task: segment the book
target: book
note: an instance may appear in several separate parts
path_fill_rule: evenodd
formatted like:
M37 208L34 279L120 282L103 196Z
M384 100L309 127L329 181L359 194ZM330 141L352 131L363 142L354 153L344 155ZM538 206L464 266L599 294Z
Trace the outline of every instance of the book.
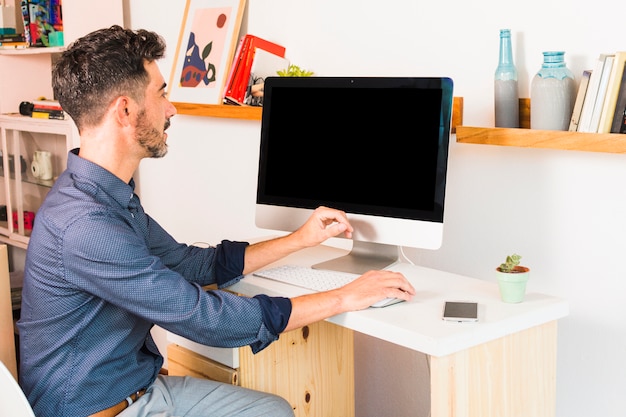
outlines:
M25 38L23 33L16 33L14 34L6 34L0 35L0 42L24 42Z
M244 35L241 39L236 53L235 58L231 66L230 72L227 78L224 97L226 98L223 100L228 103L228 97L232 96L234 80L239 77L241 77L242 65L245 60L245 56L247 52L251 39L251 37Z
M621 126L620 124L618 131L615 133L619 133L622 134L626 133L626 111L625 111L621 119L622 119Z
M251 68L257 49L262 49L273 53L280 56L284 56L285 48L275 43L266 40L255 35L247 34L244 43L243 52L236 72L233 78L230 92L225 95L225 99L227 103L242 105L245 98L245 94L248 86Z
M598 132L599 123L607 90L609 80L612 69L615 56L611 54L606 56L596 98L590 122L588 131L594 133Z
M605 98L603 104L599 123L597 131L599 133L610 133L616 105L626 61L626 51L619 51L615 53L615 57L608 82Z
M590 132L589 128L590 128L592 114L596 100L606 58L608 54L601 53L597 59L591 74L584 102L578 127L578 132Z
M251 34L246 34L249 39L246 52L239 64L239 68L233 78L231 91L225 95L225 100L230 103L237 104L243 104L250 77L250 73L255 54L257 50L265 50L281 57L285 56L285 47Z
M24 34L25 40L30 46L32 40L30 32L30 8L28 0L21 0L20 5L21 9L22 21L24 29Z
M51 109L33 108L31 115L32 118L55 119L61 120L65 119L65 112L62 110Z
M229 89L232 88L232 80L237 70L239 61L240 61L244 44L246 37L242 36L239 42L233 58L233 62L231 63L225 84L225 95L229 94Z
M285 58L262 49L258 49L255 54L254 60L251 68L250 75L243 102L247 105L254 106L263 106L263 85L266 77L273 76L277 76L277 71L289 67L289 61Z
M623 121L624 115L626 111L626 67L622 76L619 90L614 111L614 114L610 131L610 133L620 133L623 125Z
M60 104L57 100L49 100L42 99L38 100L33 100L32 102L34 110L35 109L45 109L58 110L62 110L62 108Z
M36 118L53 119L57 119L61 120L65 119L65 113L57 100L53 100L39 99L32 102L33 106L31 114L31 117Z
M580 119L582 108L586 94L589 81L592 70L584 70L582 75L574 105L571 119L568 131L577 131Z
M0 42L0 49L20 49L27 48L30 46L28 42L22 41L24 42Z

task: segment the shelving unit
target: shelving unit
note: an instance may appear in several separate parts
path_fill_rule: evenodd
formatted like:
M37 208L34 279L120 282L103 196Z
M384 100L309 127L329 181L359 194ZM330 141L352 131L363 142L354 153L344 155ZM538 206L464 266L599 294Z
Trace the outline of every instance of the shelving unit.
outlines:
M25 249L28 245L30 230L26 225L25 212L36 212L54 182L53 180L41 180L34 177L31 171L30 163L32 156L36 150L49 150L52 155L52 167L54 178L66 167L67 153L70 149L78 146L78 133L75 126L71 120L53 120L35 119L17 114L0 115L0 135L2 150L2 181L0 186L7 215L6 221L0 222L0 241ZM8 158L13 158L12 164Z
M518 129L457 126L456 139L458 143L523 147L610 153L626 153L626 134L605 134L542 130L530 130L530 99L523 97L520 101L520 125L523 127Z
M24 249L28 246L30 230L25 224L24 212L36 213L55 180L42 181L32 175L31 164L35 150L46 150L52 153L53 173L55 177L65 168L68 150L79 145L78 133L72 120L49 120L35 119L17 114L21 101L33 101L40 97L53 98L51 79L52 66L56 56L63 51L65 47L33 47L22 49L0 49L0 133L3 165L0 176L0 205L6 208L6 217L0 218L0 242ZM62 7L65 46L90 31L115 24L123 25L123 15L124 5L122 0L115 0L104 2L97 0L64 0ZM20 8L20 2L16 0L7 0L6 4Z

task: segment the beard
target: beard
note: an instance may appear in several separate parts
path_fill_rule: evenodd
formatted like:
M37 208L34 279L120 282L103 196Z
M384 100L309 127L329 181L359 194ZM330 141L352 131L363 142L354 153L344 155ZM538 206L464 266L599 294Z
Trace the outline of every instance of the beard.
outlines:
M137 143L147 152L147 157L156 158L162 158L168 153L168 146L164 139L164 131L168 129L170 125L170 119L166 120L163 130L159 130L147 123L145 115L145 109L139 112L137 119L136 136Z

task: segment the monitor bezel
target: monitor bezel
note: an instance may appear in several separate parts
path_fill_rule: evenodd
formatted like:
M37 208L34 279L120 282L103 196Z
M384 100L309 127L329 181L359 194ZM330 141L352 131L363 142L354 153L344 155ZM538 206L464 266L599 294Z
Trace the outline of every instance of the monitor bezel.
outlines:
M316 200L268 196L264 194L265 168L267 137L272 115L273 92L275 88L420 88L441 90L438 148L436 204L433 210L426 212L418 210L408 217L405 213L398 214L388 210L384 213L368 210L356 210L352 207L334 206L347 212L356 232L353 239L357 241L372 242L381 244L436 249L440 247L442 242L445 201L445 195L453 97L453 81L447 77L277 77L269 77L265 80L264 93L264 104L261 123L261 136L256 203L256 224L259 228L289 232L297 229L310 215L320 202ZM380 226L378 230L371 230L369 224L373 217ZM421 242L410 237L402 237L411 234L422 235ZM332 201L323 203L332 206ZM272 221L266 220L273 217Z

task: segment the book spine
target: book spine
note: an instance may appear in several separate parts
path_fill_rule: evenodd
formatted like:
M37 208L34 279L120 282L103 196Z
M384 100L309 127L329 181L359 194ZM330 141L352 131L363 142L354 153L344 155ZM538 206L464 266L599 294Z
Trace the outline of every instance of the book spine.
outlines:
M231 86L233 78L237 68L240 56L242 52L243 46L247 36L242 36L240 40L234 57L230 67L225 85L226 85L226 92L225 96L227 95Z
M592 133L590 129L592 115L597 96L605 61L607 54L600 54L599 58L597 59L596 64L591 74L582 110L578 128L578 132L583 132Z
M608 55L605 60L605 62L594 106L589 127L589 133L598 133L600 119L607 91L608 83L612 69L615 57L614 55Z
M34 108L30 116L34 118L53 119L57 119L61 120L65 119L65 112L61 110L41 109Z
M232 77L230 81L226 87L225 99L225 103L230 104L242 104L235 101L234 96L235 87L239 82L240 77L241 79L246 56L248 52L251 42L252 36L248 34L245 35L241 49L237 57L236 67L233 72Z
M0 42L0 48L3 49L21 49L28 48L30 45L26 42Z
M624 111L621 115L622 122L617 133L626 133L626 110L624 110Z
M38 29L37 12L39 5L39 0L29 0L29 12L30 28L31 46L41 46L41 41L39 31Z
M251 68L254 57L256 47L252 44L251 44L242 64L242 68L240 72L240 76L235 81L230 97L235 101L239 103L243 103L244 98L250 75Z
M619 91L621 83L622 75L624 71L626 60L626 51L619 51L615 53L615 57L612 69L609 77L606 94L602 105L599 125L597 131L599 133L608 133L610 132Z
M33 112L31 116L33 118L41 119L60 120L64 120L66 116L62 115L51 114L43 112Z
M52 110L53 111L63 111L63 109L61 107L57 106L46 106L34 105L33 108L33 110L37 110L48 111Z
M254 35L249 35L251 40L249 45L247 54L245 55L242 68L240 72L240 76L233 80L234 84L229 98L238 103L243 103L248 86L252 64L254 59L257 48L270 52L283 58L286 50L283 46Z
M577 131L580 120L583 105L587 91L588 86L591 73L591 70L584 70L582 76L578 92L576 97L569 128L569 131Z
M21 6L22 18L24 29L24 37L26 42L30 45L32 45L32 40L30 32L30 5L28 0L21 0Z
M19 33L17 34L8 34L0 35L0 42L25 42L25 38L23 33Z
M614 110L614 114L610 131L610 133L623 133L622 131L624 119L624 115L626 108L626 67L621 77L621 81L615 107Z
M58 101L54 100L33 100L32 103L35 109L36 108L46 108L58 110L63 110L61 106Z

